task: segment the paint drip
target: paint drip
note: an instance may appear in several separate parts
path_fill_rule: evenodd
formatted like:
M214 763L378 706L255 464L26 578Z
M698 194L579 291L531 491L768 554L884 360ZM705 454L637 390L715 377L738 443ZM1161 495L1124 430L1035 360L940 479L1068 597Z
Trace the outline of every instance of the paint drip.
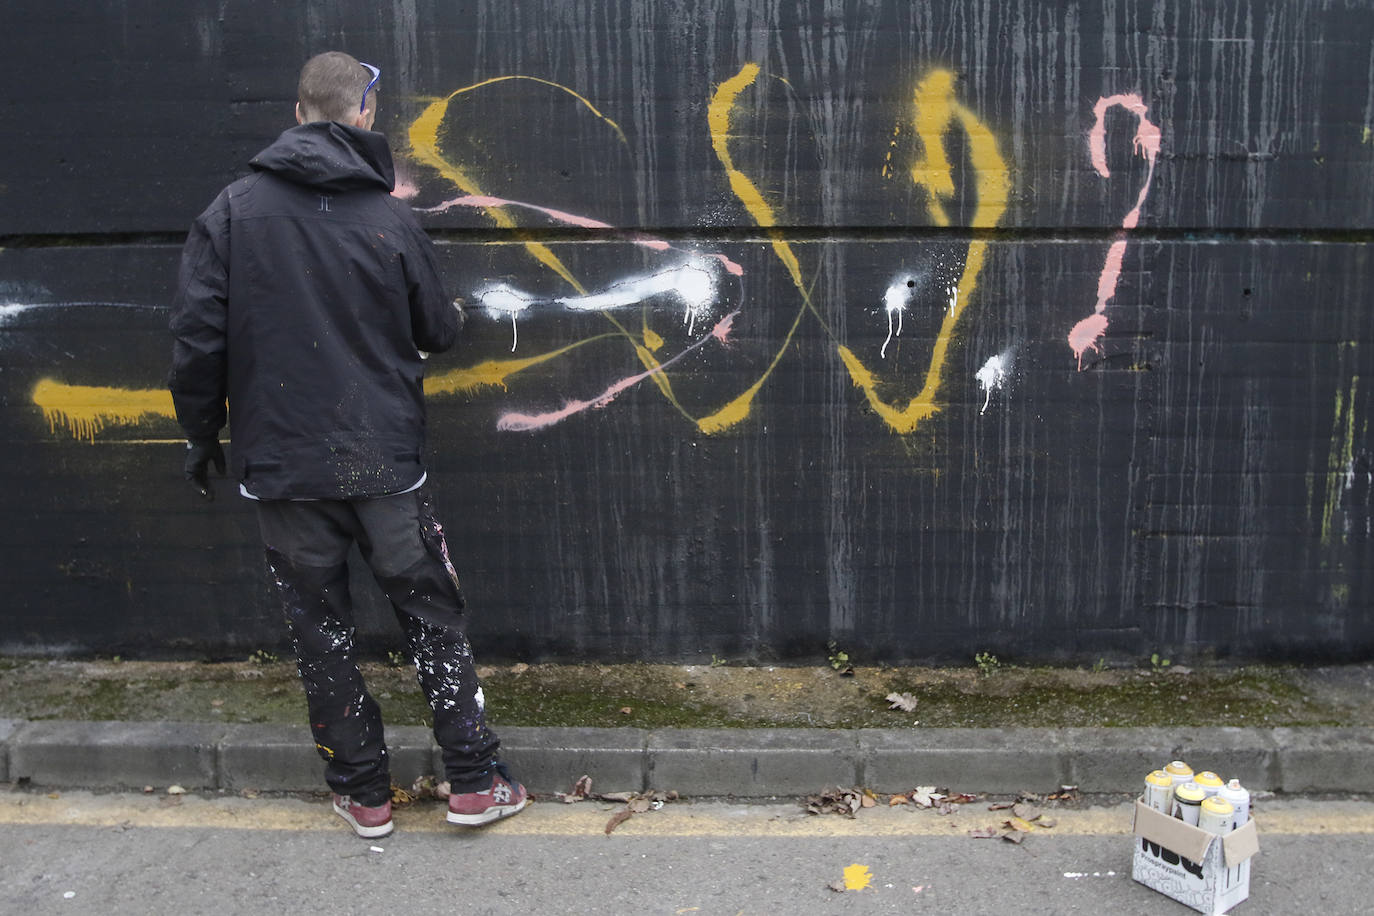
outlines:
M989 405L992 392L1005 384L1011 366L1010 355L1005 353L995 355L989 358L977 372L975 377L985 393L985 401L980 412L980 416L984 414Z

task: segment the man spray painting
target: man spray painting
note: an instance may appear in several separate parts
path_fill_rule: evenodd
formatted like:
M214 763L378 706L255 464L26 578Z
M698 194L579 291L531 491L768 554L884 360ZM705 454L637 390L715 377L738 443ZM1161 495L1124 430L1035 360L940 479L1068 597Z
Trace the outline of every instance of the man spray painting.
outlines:
M394 169L386 138L373 130L380 70L337 51L309 59L300 73L295 125L251 161L252 174L227 186L194 224L183 253L171 324L174 341L169 387L187 440L184 474L206 500L214 499L208 467L225 472L225 456L217 437L233 410L231 469L243 496L255 501L270 574L281 597L334 810L362 837L378 837L391 832L390 775L380 713L356 666L346 556L354 542L394 607L430 706L450 788L448 822L474 827L519 812L527 794L497 758L498 740L485 723L484 702L467 639L460 584L424 490L423 352L440 352L452 346L463 317L443 293L431 243L405 204L392 196Z

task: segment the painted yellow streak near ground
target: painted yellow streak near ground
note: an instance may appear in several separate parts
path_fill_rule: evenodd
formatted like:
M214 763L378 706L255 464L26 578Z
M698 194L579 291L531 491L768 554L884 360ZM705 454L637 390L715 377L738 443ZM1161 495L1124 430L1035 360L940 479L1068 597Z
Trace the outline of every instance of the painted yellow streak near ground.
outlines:
M53 432L60 426L75 438L93 441L96 434L108 426L134 424L149 418L160 417L173 418L175 414L170 391L163 389L127 389L111 387L69 385L45 378L36 384L32 394L33 403L40 408Z
M75 791L57 793L57 799L38 793L12 793L0 797L0 824L325 831L346 831L325 800L307 801L291 798L258 798L109 794ZM790 804L744 805L709 802L668 804L662 810L636 815L615 829L613 836L706 837L966 837L970 829L998 826L1008 812L986 810L986 805L968 805L947 816L924 810L878 808L863 810L854 820L834 815L810 816ZM1257 816L1262 846L1265 836L1329 834L1374 835L1374 803L1293 801L1265 804ZM513 836L600 835L619 806L589 801L571 805L540 801L518 816L482 829ZM1109 806L1048 812L1057 822L1053 828L1034 831L1037 838L1129 835L1133 808L1128 803ZM395 810L398 831L433 833L464 832L444 822L444 807L427 801Z

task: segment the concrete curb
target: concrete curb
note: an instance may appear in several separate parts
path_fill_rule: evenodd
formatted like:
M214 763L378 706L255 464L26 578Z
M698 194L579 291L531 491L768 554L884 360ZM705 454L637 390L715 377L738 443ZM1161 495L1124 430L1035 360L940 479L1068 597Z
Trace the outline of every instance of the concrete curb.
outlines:
M686 796L754 798L811 794L829 786L862 786L886 794L926 785L977 793L1045 792L1068 784L1090 793L1135 793L1149 770L1177 758L1240 780L1252 790L1297 793L1374 793L1374 728L1182 729L921 729L895 730L514 728L501 729L504 759L533 793L567 792L581 775L591 775L596 791L676 790ZM106 789L178 784L188 789L313 791L325 788L309 729L303 726L141 722L29 721L0 719L0 779L42 786ZM441 754L426 729L407 727L387 731L395 783L443 772Z

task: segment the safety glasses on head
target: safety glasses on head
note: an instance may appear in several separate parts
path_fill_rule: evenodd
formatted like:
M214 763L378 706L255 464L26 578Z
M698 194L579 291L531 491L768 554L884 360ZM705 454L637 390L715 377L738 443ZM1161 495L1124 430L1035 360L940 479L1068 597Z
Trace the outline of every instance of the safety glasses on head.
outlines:
M363 91L362 99L360 105L360 115L366 111L366 101L367 95L376 85L380 78L380 69L370 64L359 62L365 68L372 74L372 78Z

